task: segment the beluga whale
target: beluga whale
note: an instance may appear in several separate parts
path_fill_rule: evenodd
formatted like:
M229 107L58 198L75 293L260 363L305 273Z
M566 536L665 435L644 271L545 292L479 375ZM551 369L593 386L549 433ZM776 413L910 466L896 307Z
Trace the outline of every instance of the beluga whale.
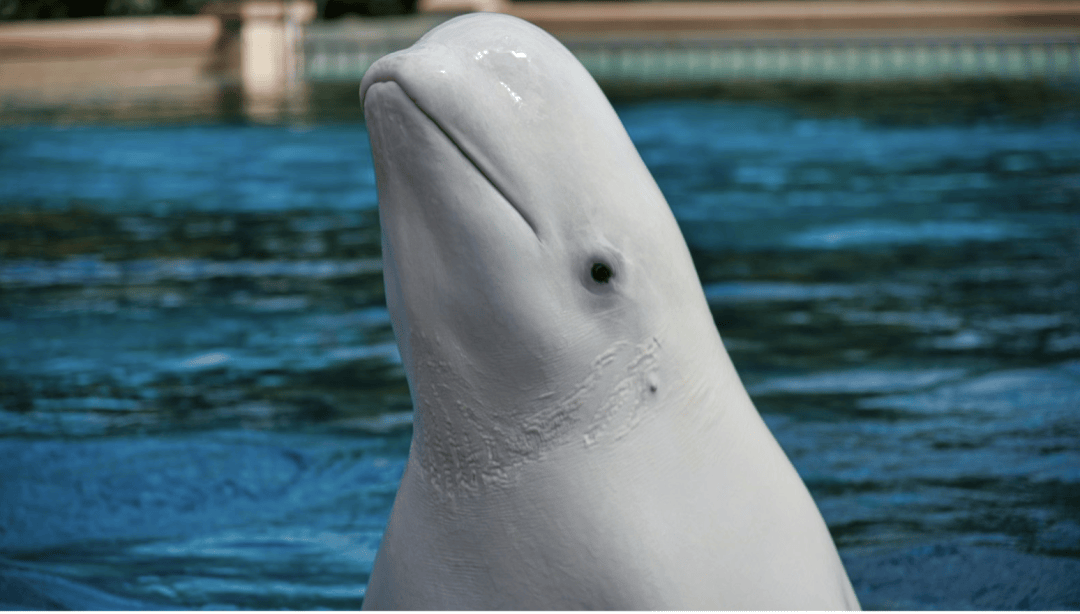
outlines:
M409 48L378 59L363 77L361 95L374 158L381 227L386 301L415 408L413 437L404 473L362 603L365 609L858 609L858 602L826 525L803 482L757 412L721 341L684 239L670 208L612 107L589 73L561 43L538 27L504 14L470 14L446 21Z

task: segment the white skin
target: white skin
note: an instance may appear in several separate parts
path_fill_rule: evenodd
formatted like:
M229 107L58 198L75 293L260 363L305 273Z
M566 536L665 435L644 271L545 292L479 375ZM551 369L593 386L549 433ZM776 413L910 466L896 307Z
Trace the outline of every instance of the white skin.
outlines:
M682 235L663 197L608 102L584 68L556 40L520 19L479 13L449 21L409 49L380 59L365 76L361 92L375 157L388 305L416 408L411 453L366 594L364 608L450 609L851 609L859 606L826 527L805 487L750 401L720 340ZM598 263L612 273L603 283L591 274Z

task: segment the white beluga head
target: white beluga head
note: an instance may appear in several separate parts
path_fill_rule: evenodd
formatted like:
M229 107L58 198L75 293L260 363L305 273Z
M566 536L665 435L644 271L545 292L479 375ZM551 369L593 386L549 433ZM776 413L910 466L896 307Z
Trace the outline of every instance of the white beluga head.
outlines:
M433 608L827 608L857 605L827 531L805 488L755 411L720 341L684 240L670 209L603 93L580 63L555 39L529 23L504 15L476 14L453 19L427 34L411 48L379 59L363 78L361 94L374 153L382 229L387 302L417 412L409 461L368 589L364 607Z

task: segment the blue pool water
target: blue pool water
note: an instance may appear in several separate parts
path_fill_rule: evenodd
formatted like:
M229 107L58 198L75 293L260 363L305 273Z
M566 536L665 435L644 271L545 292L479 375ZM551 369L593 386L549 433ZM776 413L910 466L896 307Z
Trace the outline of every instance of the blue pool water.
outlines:
M383 301L374 179L364 125L265 126L230 124L168 127L12 127L0 129L0 605L37 608L357 608L403 467L411 431L410 401ZM810 116L793 106L668 101L622 105L618 111L683 226L721 334L758 407L812 491L832 531L864 608L1080 608L1080 231L1080 124L1073 116L1011 121L990 115L958 123L890 124L864 117Z

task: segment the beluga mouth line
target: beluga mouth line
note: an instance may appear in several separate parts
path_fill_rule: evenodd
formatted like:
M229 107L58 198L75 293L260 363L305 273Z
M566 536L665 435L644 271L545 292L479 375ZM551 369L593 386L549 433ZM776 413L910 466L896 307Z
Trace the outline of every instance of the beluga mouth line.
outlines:
M415 412L409 456L364 596L364 609L840 610L860 607L833 542L811 495L752 403L725 349L679 224L609 101L581 63L558 40L526 21L501 14L473 13L443 22L408 49L378 59L360 84L378 191L386 301Z
M539 241L540 236L535 223L516 205L503 188L466 148L445 129L442 124L425 109L401 82L395 79L391 74L364 84L361 93L362 108L367 106L367 95L372 86L379 84L392 84L400 89L405 96L422 115L436 127L473 167L499 194L514 211L518 213Z

